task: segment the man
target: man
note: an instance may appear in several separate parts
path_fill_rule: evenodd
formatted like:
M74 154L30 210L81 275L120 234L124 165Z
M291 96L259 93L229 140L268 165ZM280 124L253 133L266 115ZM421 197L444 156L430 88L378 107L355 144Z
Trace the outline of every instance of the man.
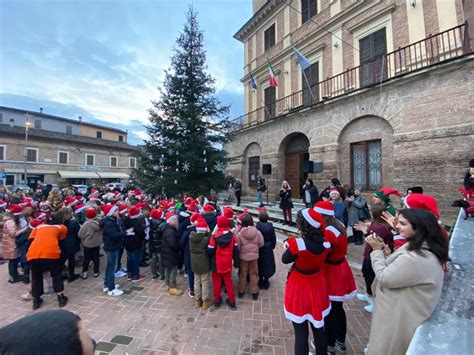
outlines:
M235 181L233 186L235 195L237 200L237 206L240 206L241 200L242 189L242 185L241 180L237 178Z
M263 207L264 206L263 199L263 192L267 191L266 190L265 180L259 175L258 177L257 175L257 198L259 203L259 207Z

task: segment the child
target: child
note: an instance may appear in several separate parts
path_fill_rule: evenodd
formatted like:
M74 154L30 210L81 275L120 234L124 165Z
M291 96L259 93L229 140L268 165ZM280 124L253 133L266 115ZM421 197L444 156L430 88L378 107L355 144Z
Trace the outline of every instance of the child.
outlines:
M259 230L253 226L253 218L249 215L245 215L242 220L242 225L243 227L237 236L240 262L238 286L238 297L242 298L245 294L247 279L248 275L250 278L250 289L252 294L253 300L257 300L259 287L258 288L259 275L258 264L259 252L259 248L263 247L264 243L263 237Z
M176 282L177 268L179 260L179 244L177 228L178 228L178 220L176 215L172 212L167 212L165 216L166 222L163 232L161 260L165 271L165 282L168 287L169 294L173 296L179 296L183 294L183 291L177 288Z
M236 310L234 286L232 280L232 261L234 258L234 267L238 267L238 249L237 238L230 230L229 218L220 215L217 219L217 224L218 230L216 234L209 239L208 252L211 256L212 277L214 288L214 304L215 308L220 308L222 301L221 296L222 282L224 282L228 295L227 304L232 310Z
M79 237L82 241L84 251L83 270L82 268L81 278L86 280L90 261L93 261L94 276L96 279L99 275L100 259L100 247L103 241L102 230L99 225L99 221L97 218L97 211L93 208L88 208L85 214L87 220L81 227L78 234Z
M165 279L161 264L160 258L162 243L162 239L161 226L163 222L162 218L163 214L162 209L161 208L157 209L153 209L150 213L150 238L149 242L150 260L150 266L153 279L160 277L160 281Z
M209 243L210 233L209 228L206 222L202 217L196 221L196 230L191 232L189 238L189 245L191 260L191 267L194 274L195 305L198 307L202 307L203 310L207 310L211 306L209 282L210 262L207 252L207 247Z
M128 212L129 217L125 222L125 227L127 230L127 235L124 240L124 245L127 252L127 265L128 279L133 282L139 282L144 280L145 276L140 274L140 265L142 261L143 253L143 245L145 237L145 230L142 222L140 209L135 206L130 208Z

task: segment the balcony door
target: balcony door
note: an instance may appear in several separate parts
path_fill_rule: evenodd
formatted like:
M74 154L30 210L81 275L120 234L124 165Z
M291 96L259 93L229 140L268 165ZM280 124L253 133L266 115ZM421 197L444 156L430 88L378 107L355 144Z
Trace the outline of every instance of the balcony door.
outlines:
M319 64L320 63L316 62L304 70L302 74L303 101L303 106L307 106L313 103L318 101L319 89L318 91L319 73Z
M264 97L265 115L265 119L267 120L272 118L275 117L276 99L276 88L271 86L264 90Z
M387 78L387 63L384 62L387 51L386 38L386 29L383 28L359 40L360 71L360 86L362 87L381 82L383 74L383 79Z

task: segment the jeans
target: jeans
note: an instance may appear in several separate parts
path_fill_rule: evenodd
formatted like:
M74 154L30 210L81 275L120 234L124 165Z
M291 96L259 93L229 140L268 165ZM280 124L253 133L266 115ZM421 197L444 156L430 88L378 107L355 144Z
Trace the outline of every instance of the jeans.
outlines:
M263 193L262 191L258 191L257 194L257 198L260 206L262 206L264 204L263 199Z
M9 274L12 278L17 278L19 277L18 270L18 265L20 261L20 258L15 258L17 259L13 259L9 260L8 264L8 268Z
M372 289L371 289L373 281L375 280L375 276L376 276L372 267L371 260L369 259L364 258L362 266L362 272L366 285L366 291L368 295L372 296Z
M221 293L222 285L223 281L230 301L235 303L235 294L234 287L232 279L232 272L230 271L226 273L220 273L212 272L212 279L214 287L214 298L215 302L220 302L221 298Z
M87 272L89 268L90 261L93 261L93 265L94 271L95 274L99 273L100 259L100 247L94 247L92 248L84 247L84 251L83 268L82 272Z
M194 274L190 267L188 270L186 267L186 271L188 276L188 283L189 289L194 291L195 284L194 279Z
M66 261L67 259L68 265L68 275L71 279L75 273L75 253L70 253L72 254L66 254L61 256L61 261L64 266Z
M140 265L142 261L143 249L135 249L137 250L127 251L127 271L129 275L131 275L132 279L138 278L140 274Z
M53 283L53 288L55 293L61 293L64 289L63 281L62 276L63 262L59 259L37 259L31 261L31 290L33 298L39 299L44 292L43 283L43 273L49 270Z
M347 326L346 315L343 306L343 302L331 301L331 311L325 319L325 326L327 341L328 346L335 347L336 340L342 343L345 343L346 334L347 330Z
M121 247L118 251L118 256L117 261L116 268L115 272L117 272L122 266L121 262L124 251L124 247L122 245Z
M174 268L166 268L164 269L165 273L165 281L166 285L170 288L176 288L176 281L177 271L177 267L172 267Z
M307 321L300 324L292 322L294 329L295 336L295 340L294 355L307 355L309 352L308 339L309 333L308 322L312 329L316 351L316 355L327 355L327 347L324 327L322 328L315 328L312 324Z
M195 300L209 301L210 297L210 289L209 282L210 276L209 272L204 274L194 274L194 282Z
M119 250L116 250L112 251L108 251L106 252L107 256L107 264L105 272L104 282L104 286L107 287L109 291L111 291L115 289L115 278L114 274L117 267L118 258L119 254Z

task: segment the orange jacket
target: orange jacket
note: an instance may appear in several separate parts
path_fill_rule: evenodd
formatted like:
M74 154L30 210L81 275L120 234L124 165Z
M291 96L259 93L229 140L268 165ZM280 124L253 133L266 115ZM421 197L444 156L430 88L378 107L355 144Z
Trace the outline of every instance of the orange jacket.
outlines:
M27 253L27 260L29 261L37 259L59 259L61 252L59 245L59 241L65 239L67 234L67 228L63 225L52 225L44 224L34 228L29 237L32 241Z

